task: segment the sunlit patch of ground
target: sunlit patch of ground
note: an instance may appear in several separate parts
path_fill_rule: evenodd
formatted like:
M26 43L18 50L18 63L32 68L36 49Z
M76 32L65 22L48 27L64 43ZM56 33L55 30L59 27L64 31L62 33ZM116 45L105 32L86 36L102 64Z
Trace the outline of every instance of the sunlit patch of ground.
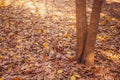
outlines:
M108 4L116 2L116 3L120 3L120 0L106 0Z
M31 13L36 14L41 14L39 15L44 16L48 14L47 11L45 3L37 2L36 2L31 1L27 2L24 4L26 8L29 8Z
M18 7L22 7L29 10L29 13L31 13L35 15L38 15L42 17L49 16L54 16L52 15L59 17L66 16L67 17L68 16L73 17L74 21L75 20L75 16L71 15L71 11L69 14L64 13L63 10L65 11L69 11L71 7L69 5L70 8L63 7L63 9L61 8L60 7L64 6L63 3L61 3L58 5L58 3L56 3L56 2L52 0L48 1L44 1L40 0L42 1L36 0L0 0L0 7L7 7L12 6L17 9ZM60 6L58 7L54 6L57 5ZM53 5L54 3L55 5ZM73 6L72 8L74 8ZM48 9L49 7L49 11Z

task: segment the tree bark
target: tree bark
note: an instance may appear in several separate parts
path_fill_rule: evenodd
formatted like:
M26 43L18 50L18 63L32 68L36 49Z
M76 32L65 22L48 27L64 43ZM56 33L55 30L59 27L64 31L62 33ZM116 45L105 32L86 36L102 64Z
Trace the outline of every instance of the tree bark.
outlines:
M82 61L82 58L81 58L84 52L85 44L86 37L87 25L86 9L86 0L76 0L76 23L77 31L76 29L77 33L77 54L76 58L77 56L77 61L80 62Z
M90 23L88 27L88 31L86 43L85 47L85 51L83 55L82 62L83 62L87 65L93 65L94 63L94 51L96 39L97 32L99 23L100 14L102 6L102 4L104 0L94 0L94 2L91 15Z

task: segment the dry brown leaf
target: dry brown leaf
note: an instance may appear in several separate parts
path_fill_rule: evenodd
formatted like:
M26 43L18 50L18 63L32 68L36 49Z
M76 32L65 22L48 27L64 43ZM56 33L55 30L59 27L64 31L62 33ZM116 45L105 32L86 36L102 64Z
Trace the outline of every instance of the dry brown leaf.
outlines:
M49 57L48 59L48 56L44 56L43 60L41 61L45 62L48 61Z
M4 37L0 36L0 41L6 39Z
M92 72L95 73L100 73L100 68L95 68L91 69Z
M4 56L0 56L0 59L4 59L6 57Z
M13 78L13 80L22 80L22 78L20 77L17 77Z

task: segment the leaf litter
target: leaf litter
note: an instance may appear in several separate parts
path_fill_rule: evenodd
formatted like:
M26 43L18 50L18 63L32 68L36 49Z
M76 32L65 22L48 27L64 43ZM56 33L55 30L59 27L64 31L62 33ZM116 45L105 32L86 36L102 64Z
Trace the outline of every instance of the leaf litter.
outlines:
M1 4L1 1L0 4L0 37L0 80L94 80L92 79L99 80L119 80L120 78L120 31L120 27L119 29L120 24L119 17L120 17L119 12L120 12L118 3L114 2L115 0L111 4L105 3L104 2L103 9L101 15L100 25L99 28L96 43L95 54L96 52L95 61L95 66L91 67L86 67L85 65L79 64L75 61L76 47L76 38L75 15L75 0L50 0L46 1L40 0L18 0L18 2L14 0L5 0L5 4ZM88 6L87 4L88 9L87 14L89 18L89 16L91 9L92 0L88 0L90 1L87 1Z

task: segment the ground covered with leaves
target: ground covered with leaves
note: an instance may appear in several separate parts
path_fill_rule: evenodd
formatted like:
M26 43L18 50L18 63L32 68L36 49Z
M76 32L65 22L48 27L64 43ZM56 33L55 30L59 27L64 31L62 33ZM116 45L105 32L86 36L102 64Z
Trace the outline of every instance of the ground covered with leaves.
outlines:
M103 6L103 11L102 9L100 24L99 28L96 42L95 57L95 65L92 67L85 67L87 66L81 64L77 64L74 58L75 58L76 52L76 38L75 15L75 0L4 0L4 5L1 1L3 0L0 1L0 80L119 80L120 78L120 13L120 1L118 0L107 0L110 2L105 2ZM91 11L91 8L92 0L87 1L87 11L88 19Z

